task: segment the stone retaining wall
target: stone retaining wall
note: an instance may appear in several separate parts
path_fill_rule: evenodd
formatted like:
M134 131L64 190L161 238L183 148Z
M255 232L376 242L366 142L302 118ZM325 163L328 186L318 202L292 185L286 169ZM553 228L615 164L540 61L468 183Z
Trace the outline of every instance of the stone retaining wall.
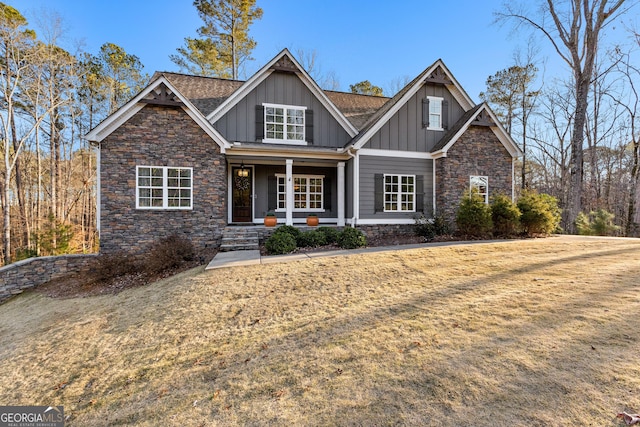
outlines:
M0 268L0 304L13 296L21 293L25 290L33 288L54 279L62 277L70 273L75 273L87 271L90 263L98 254L80 255L74 255L70 255L39 257L26 259Z

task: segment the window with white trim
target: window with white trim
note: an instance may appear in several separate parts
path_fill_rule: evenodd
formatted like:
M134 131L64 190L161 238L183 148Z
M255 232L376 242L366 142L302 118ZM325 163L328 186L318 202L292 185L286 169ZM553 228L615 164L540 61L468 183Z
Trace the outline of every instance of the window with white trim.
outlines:
M485 203L487 204L489 203L488 182L488 176L470 176L470 193L475 190L479 196L483 198Z
M323 211L324 175L293 175L293 211L317 211ZM276 175L278 183L277 188L278 193L277 196L278 204L276 210L281 211L286 210L286 176L278 174Z
M443 130L442 119L442 112L443 98L433 97L428 96L429 104L429 122L428 129Z
M305 113L306 107L302 107L270 104L264 104L264 122L265 130L264 134L266 142L276 142L299 143L301 144L305 142Z
M415 175L390 175L384 174L384 212L411 212L415 211Z
M137 166L136 171L136 209L192 209L192 191L193 187L192 176L192 168L181 168L161 166Z

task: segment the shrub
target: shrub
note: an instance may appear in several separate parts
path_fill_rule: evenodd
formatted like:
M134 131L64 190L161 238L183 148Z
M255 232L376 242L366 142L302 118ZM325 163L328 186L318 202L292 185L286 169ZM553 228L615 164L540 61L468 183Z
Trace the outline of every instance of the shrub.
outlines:
M301 231L297 228L293 226L289 225L281 225L275 230L274 234L279 234L283 233L291 235L294 239L295 242L301 233Z
M286 232L276 232L265 241L265 247L269 254L277 255L289 253L296 249L296 240L290 233Z
M145 263L145 268L149 273L160 272L169 269L178 267L186 262L191 261L195 258L195 250L190 240L184 237L175 234L161 239L152 245Z
M339 233L336 228L325 226L320 226L322 227L318 227L317 231L321 232L325 237L326 244L332 244L336 242L338 237Z
M326 244L326 239L325 234L317 230L311 230L300 233L298 237L297 242L297 247L314 247L321 246Z
M491 196L491 211L494 234L498 236L511 236L517 233L520 227L520 221L521 213L516 204L505 193L498 193Z
M588 215L584 213L580 212L577 217L575 223L578 233L582 235L596 235L600 236L613 235L619 231L620 227L614 224L613 222L615 215L603 209L599 209L596 211L591 211Z
M475 190L470 193L464 195L461 202L456 215L456 224L458 228L458 233L465 236L474 237L486 237L491 231L493 227L490 206L486 204L483 198Z
M425 237L425 239L430 240L438 236L446 235L450 234L450 228L446 220L442 216L438 216L434 218L428 218L423 215L416 218L415 230L416 234L420 236Z
M136 272L140 269L135 257L128 253L123 251L109 254L100 254L92 263L91 269L95 276L95 280L103 280L122 276Z
M556 198L547 194L540 194L532 190L524 190L518 200L517 205L521 212L521 216L520 221L523 229L528 235L539 234L548 234L554 232L557 228L560 222L560 218L561 211L558 206Z
M350 227L346 227L338 236L337 241L338 245L342 248L347 249L353 249L367 245L366 237L363 232L355 228Z

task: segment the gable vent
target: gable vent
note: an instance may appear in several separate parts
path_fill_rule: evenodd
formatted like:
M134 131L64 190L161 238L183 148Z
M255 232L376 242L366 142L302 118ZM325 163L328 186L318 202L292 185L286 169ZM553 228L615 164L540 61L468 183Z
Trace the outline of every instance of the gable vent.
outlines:
M286 55L285 55L274 63L271 67L274 71L284 72L289 73L295 73L299 71L299 70L290 58Z
M487 127L496 126L494 122L488 113L488 112L484 110L480 112L470 124L472 126L483 126Z
M163 83L161 83L144 98L140 100L140 102L149 104L171 106L182 106L183 104L175 94Z
M439 66L425 79L425 83L437 84L444 85L449 85L454 84L448 77L442 68Z

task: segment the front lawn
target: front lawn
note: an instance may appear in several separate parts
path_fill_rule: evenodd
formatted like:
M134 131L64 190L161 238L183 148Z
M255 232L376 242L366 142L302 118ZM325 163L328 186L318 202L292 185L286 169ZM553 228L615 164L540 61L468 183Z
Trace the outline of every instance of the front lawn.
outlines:
M624 425L614 417L619 411L640 412L640 240L566 237L546 238L350 255L209 271L197 268L153 284L110 295L55 300L33 291L0 305L0 405L64 405L68 426L167 425L194 426L245 425L346 425L515 426Z

